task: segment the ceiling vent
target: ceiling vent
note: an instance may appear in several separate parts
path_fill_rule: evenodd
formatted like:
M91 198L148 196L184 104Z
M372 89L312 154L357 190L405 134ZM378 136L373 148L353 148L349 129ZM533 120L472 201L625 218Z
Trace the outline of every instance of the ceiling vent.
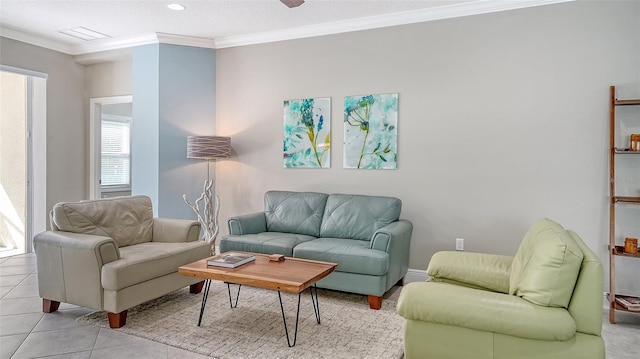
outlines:
M76 27L76 28L65 30L59 32L73 37L87 41L95 40L97 39L108 38L109 36L103 34L83 27Z

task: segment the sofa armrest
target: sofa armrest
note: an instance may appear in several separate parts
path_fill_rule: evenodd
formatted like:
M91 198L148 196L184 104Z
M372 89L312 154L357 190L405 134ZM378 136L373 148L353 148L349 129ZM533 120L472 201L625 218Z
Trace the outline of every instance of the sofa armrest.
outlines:
M389 269L387 275L387 279L386 288L389 288L404 277L407 272L408 268L410 245L413 226L410 221L401 219L377 230L373 235L370 244L371 249L383 251L389 254Z
M153 233L152 242L190 242L199 240L201 226L199 222L191 220L158 218L154 218L153 223Z
M387 252L391 251L394 244L393 241L405 243L408 248L413 227L411 222L404 220L399 220L379 229L374 233L370 244L370 248L380 250Z
M100 282L102 266L119 259L120 255L116 242L111 238L107 237L59 231L46 231L36 235L33 241L37 259L39 293L42 298L63 302L67 302L96 309L102 309L102 287Z
M434 254L429 263L427 270L427 274L432 277L432 280L438 282L447 282L504 293L508 293L510 273L513 257L489 254L468 252L441 251Z
M500 293L485 291L443 283L425 282L413 282L404 286L400 295L397 306L397 313L408 320L423 321L468 328L481 331L499 333L507 335L536 340L559 341L567 340L575 336L577 324L566 309L541 306L534 304L516 296Z
M229 235L241 235L262 233L267 231L266 218L264 212L257 212L255 213L234 217L230 217L228 221Z

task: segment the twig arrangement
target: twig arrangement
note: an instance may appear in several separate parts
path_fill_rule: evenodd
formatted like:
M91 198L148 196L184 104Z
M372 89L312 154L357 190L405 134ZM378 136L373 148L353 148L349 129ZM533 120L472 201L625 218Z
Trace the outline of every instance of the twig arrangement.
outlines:
M183 194L183 198L186 203L196 214L198 220L202 227L205 241L210 244L210 248L211 255L216 255L215 245L215 241L219 231L218 215L219 213L219 197L215 195L215 201L212 207L212 194L213 180L205 180L204 185L204 190L201 196L193 203L188 200L186 194ZM202 212L200 206L203 203Z

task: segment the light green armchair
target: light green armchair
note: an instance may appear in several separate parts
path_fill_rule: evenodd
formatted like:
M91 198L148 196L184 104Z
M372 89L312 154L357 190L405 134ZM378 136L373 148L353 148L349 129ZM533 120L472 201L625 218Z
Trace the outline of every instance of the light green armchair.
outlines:
M406 285L401 292L397 308L398 313L405 318L404 334L405 358L581 358L605 358L604 344L601 334L603 310L603 269L600 260L575 233L548 219L543 219L534 224L525 236L515 257L465 252L438 252L432 258L426 271L431 278L426 282L416 282Z

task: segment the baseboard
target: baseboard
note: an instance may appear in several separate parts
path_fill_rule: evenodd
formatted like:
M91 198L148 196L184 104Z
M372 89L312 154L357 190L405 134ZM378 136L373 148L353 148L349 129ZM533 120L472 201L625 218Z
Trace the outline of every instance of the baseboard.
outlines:
M425 270L413 269L408 269L407 273L404 278L404 283L419 282L423 282L427 280L428 279L428 275L427 275Z

